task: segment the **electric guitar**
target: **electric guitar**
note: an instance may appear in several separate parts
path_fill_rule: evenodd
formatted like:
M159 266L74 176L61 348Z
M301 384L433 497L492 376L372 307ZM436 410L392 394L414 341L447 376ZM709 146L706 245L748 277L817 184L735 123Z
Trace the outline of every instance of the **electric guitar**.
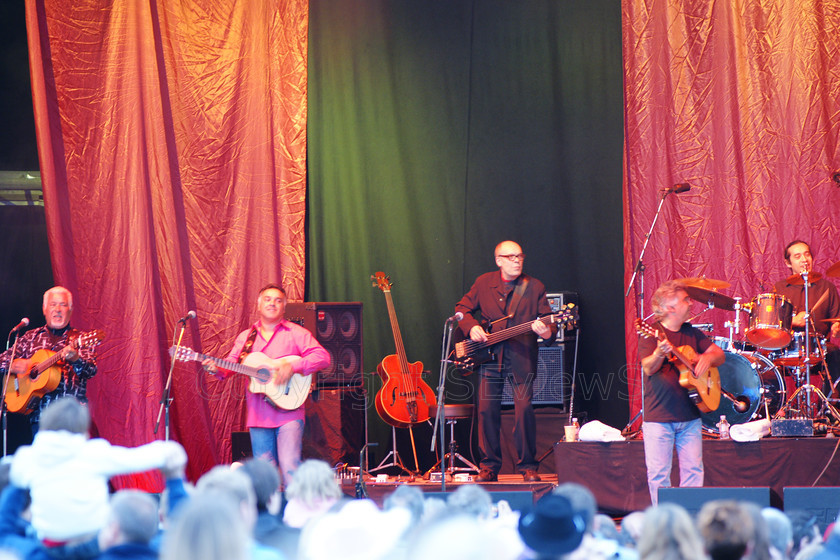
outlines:
M249 391L256 394L263 394L277 407L286 410L294 410L298 408L305 402L311 391L312 376L295 373L285 384L277 384L272 382L269 368L279 366L285 362L289 362L293 365L302 358L292 355L276 359L271 358L261 352L248 353L242 363L234 362L199 353L190 348L182 346L172 346L169 351L171 357L176 360L202 362L206 359L212 360L217 367L250 377Z
M71 337L68 345L58 352L47 349L38 349L29 360L29 365L26 371L16 375L10 373L7 380L5 402L8 411L15 413L22 412L28 415L34 410L30 407L35 399L44 396L57 388L62 378L62 368L60 364L64 352L68 350L77 350L83 347L92 347L101 342L105 336L104 330L95 330Z
M574 325L578 319L578 312L575 303L570 303L565 305L556 313L529 321L494 332L488 333L486 343L467 339L455 343L455 357L463 365L471 368L494 359L494 355L492 351L492 346L509 339L531 331L533 323L540 321L547 325L554 323L560 328L564 328L568 325Z
M700 376L696 375L694 365L698 355L692 347L685 345L671 350L672 357L671 361L678 370L680 374L679 382L681 386L687 389L692 400L701 412L706 413L718 410L722 393L719 371L716 367L710 367L706 373ZM642 336L655 338L661 341L668 341L665 333L637 319L635 325L637 333ZM733 397L733 402L737 402Z

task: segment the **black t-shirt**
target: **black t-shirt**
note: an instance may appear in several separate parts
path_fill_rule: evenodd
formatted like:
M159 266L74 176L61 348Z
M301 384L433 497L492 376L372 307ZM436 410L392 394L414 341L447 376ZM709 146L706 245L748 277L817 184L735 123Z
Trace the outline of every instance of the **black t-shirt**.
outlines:
M657 372L650 376L644 375L645 421L668 423L689 421L700 417L700 411L692 401L686 388L682 387L679 382L679 370L667 359ZM685 322L678 332L672 332L659 323L655 323L652 327L664 333L671 345L678 349L683 346L690 346L700 355L713 344L704 334ZM638 350L640 358L646 357L654 351L657 342L655 337L640 337Z

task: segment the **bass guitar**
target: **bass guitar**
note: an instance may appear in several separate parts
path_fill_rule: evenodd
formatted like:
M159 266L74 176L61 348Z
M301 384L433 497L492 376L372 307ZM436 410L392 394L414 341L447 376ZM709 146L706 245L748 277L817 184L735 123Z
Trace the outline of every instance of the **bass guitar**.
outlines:
M96 330L71 336L69 345L57 352L47 349L38 349L29 360L29 365L26 371L16 375L10 374L7 379L5 402L8 412L30 414L33 410L31 406L35 400L49 393L57 388L62 378L62 369L60 363L65 352L99 344L105 337L104 331Z
M375 397L376 410L385 422L396 427L409 427L414 424L428 420L430 416L429 409L436 407L436 398L431 388L422 380L423 364L418 361L410 364L407 359L392 299L390 278L382 272L377 272L371 278L374 287L378 287L384 293L397 353L385 357L377 367L377 371L384 380L383 385Z
M248 353L242 363L234 362L199 353L191 348L180 346L172 346L168 352L173 359L180 361L191 361L202 362L207 359L212 360L217 367L250 377L249 391L256 394L263 394L277 407L286 410L294 410L298 408L305 402L311 391L311 376L295 373L285 384L277 384L271 381L271 376L270 368L281 366L284 362L293 365L302 358L292 355L277 359L273 359L261 352Z
M494 332L488 333L486 342L475 341L468 339L460 341L455 344L455 356L458 362L468 368L472 368L491 360L495 359L492 350L493 346L514 337L531 332L533 323L540 321L546 325L557 324L559 329L574 325L578 319L578 312L574 302L565 305L556 313L529 321Z

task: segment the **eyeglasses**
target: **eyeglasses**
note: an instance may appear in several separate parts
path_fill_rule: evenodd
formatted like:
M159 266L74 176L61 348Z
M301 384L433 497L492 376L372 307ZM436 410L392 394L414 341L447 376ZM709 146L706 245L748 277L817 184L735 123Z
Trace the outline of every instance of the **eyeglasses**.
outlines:
M498 257L503 258L505 258L512 262L515 262L520 261L518 262L524 261L525 257L525 253L520 253L518 254L506 254L498 255Z

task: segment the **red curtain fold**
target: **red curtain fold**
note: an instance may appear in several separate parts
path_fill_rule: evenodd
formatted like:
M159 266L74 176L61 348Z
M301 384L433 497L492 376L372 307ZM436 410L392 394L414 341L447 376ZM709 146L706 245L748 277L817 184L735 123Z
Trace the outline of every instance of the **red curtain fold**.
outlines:
M840 165L838 146L840 83L840 4L827 0L780 2L773 0L700 1L622 0L625 91L625 175L624 180L625 284L627 288L662 196L661 189L686 181L692 185L690 192L666 197L644 257L644 309L640 309L641 284L637 281L626 303L625 316L632 415L640 409L640 381L634 318L650 314L650 297L657 286L667 279L702 276L732 283L723 293L746 302L771 288L775 281L789 274L782 257L787 242L799 238L809 241L815 253L815 268L820 271L840 259L840 189L829 177ZM717 310L702 313L695 321L714 324L714 334L726 335L725 323L736 319L733 312Z
M205 0L199 2L72 0L26 0L34 105L49 238L55 279L75 292L74 324L81 329L103 328L108 334L99 351L99 372L89 387L92 414L100 434L117 444L134 445L165 436L163 420L154 434L170 363L167 348L173 343L177 319L195 308L199 319L189 322L181 343L213 355L225 355L235 335L254 319L257 289L269 281L284 283L290 300L301 300L304 292L304 239L308 6L306 0L255 1ZM195 363L176 363L172 380L170 436L186 445L193 478L220 462L230 461L230 432L244 428L244 378L220 382L206 377Z

